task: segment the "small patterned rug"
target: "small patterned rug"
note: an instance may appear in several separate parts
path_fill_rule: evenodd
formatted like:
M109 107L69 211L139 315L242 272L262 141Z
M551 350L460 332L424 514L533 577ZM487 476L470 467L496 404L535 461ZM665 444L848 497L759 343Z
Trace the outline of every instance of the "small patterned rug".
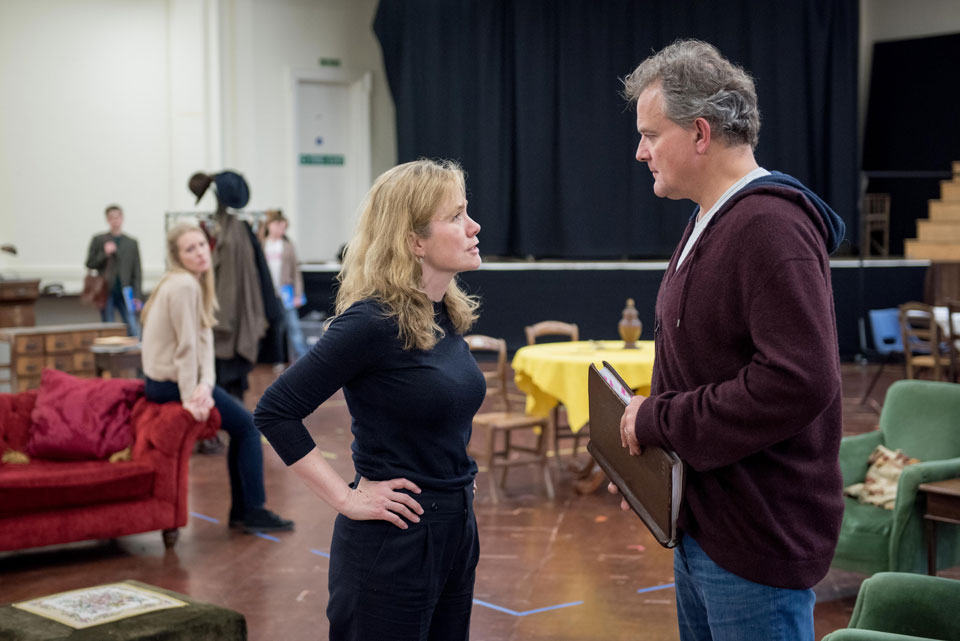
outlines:
M12 604L16 608L56 621L76 629L82 629L124 619L149 612L186 606L186 602L171 597L165 594L122 582L79 589Z

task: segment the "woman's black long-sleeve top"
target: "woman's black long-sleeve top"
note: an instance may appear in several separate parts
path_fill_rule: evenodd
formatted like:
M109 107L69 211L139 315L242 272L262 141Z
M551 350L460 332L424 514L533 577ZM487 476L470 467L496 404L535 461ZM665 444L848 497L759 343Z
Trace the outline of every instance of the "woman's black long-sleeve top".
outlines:
M431 350L404 349L395 319L387 316L378 301L366 300L357 302L332 321L322 338L267 389L253 414L257 426L287 465L294 463L316 446L302 421L342 386L352 420L352 452L356 472L371 481L405 477L424 489L443 490L459 488L471 483L478 466L465 452L472 432L472 421L485 396L485 380L461 335L457 333L442 302L434 304L436 320L445 333Z

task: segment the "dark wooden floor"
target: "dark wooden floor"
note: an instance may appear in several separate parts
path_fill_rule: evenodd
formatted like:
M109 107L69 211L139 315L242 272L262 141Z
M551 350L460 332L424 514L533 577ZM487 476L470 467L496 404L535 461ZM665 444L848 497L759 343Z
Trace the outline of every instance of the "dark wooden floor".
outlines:
M483 493L486 472L481 472L477 507L482 551L478 571L471 637L474 641L599 640L677 640L671 552L660 547L635 517L620 512L615 498L603 492L580 497L573 492L571 472L559 474L556 501L547 501L531 471L511 472L506 498L495 507ZM306 491L267 446L265 464L269 507L297 521L296 531L268 537L239 534L227 529L228 491L224 456L194 455L191 464L191 518L174 550L165 553L159 533L137 535L110 542L94 542L0 555L0 604L85 586L133 578L242 612L246 616L252 641L326 639L327 557L335 513ZM351 478L349 418L341 394L320 407L307 423L321 448L344 478ZM817 638L847 624L862 576L832 570L816 589L818 597L815 613ZM877 413L856 403L876 366L844 365L844 431L848 434L864 432L876 426ZM250 406L274 377L268 366L256 369L247 401ZM878 401L901 370L888 368L873 395ZM945 573L960 579L960 567Z

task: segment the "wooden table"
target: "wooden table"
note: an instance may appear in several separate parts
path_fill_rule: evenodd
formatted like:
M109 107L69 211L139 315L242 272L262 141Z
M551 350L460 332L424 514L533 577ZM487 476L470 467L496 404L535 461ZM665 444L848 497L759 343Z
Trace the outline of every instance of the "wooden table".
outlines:
M527 394L527 413L537 416L549 417L551 410L560 403L564 405L571 430L577 432L589 422L588 373L591 363L601 368L603 360L611 364L634 391L645 395L649 393L655 353L653 341L637 341L637 349L624 349L624 341L564 341L526 346L517 350L512 362L517 387ZM598 467L595 471L591 458L586 467L577 471L579 479L573 486L580 494L594 492L602 483L605 477Z
M928 552L928 575L936 575L937 570L936 563L936 522L942 522L960 525L960 477L937 482L921 484L917 489L926 496L926 508L924 514Z

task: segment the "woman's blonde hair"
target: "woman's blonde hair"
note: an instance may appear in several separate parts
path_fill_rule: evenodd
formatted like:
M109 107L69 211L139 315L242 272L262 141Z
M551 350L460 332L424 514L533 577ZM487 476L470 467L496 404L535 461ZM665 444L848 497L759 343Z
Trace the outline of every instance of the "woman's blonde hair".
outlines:
M190 273L180 260L178 242L183 235L189 232L197 232L206 236L201 228L191 223L179 223L170 229L167 234L167 271L152 292L141 313L141 324L146 324L148 314L158 292L169 276L175 273ZM216 319L215 315L218 308L212 267L199 277L202 296L201 323L203 328L210 328L216 325Z
M340 284L336 302L336 312L340 314L358 300L375 299L385 306L389 315L396 318L405 349L431 349L444 333L434 320L433 303L422 289L422 269L413 252L411 234L424 238L429 237L431 219L451 187L465 194L465 176L459 165L452 161L437 161L423 159L395 166L379 177L365 198L355 234L347 246L342 268L338 276ZM454 277L444 294L444 301L449 315L457 332L463 335L477 319L478 299L463 292Z

